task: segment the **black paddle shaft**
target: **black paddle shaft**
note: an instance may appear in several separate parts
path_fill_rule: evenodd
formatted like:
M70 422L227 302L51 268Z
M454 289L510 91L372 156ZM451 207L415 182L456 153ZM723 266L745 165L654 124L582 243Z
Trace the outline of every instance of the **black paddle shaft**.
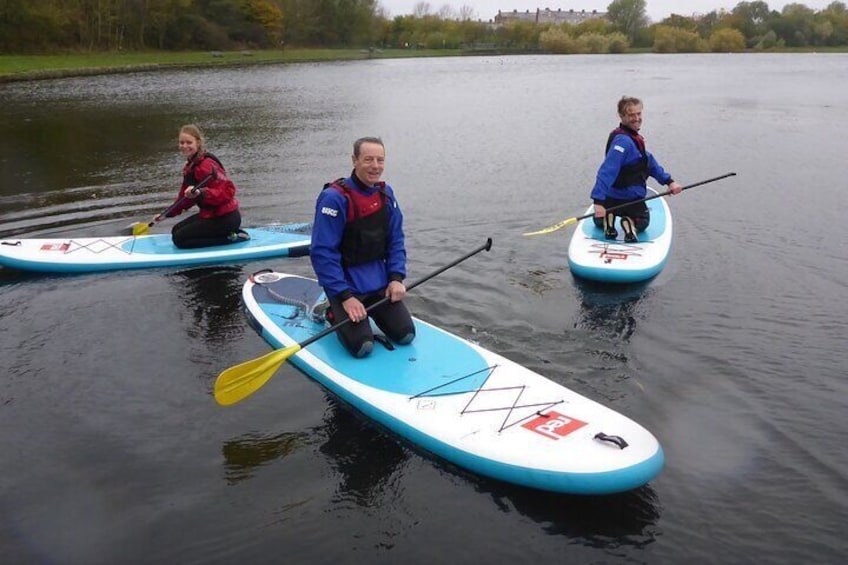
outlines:
M488 252L491 248L493 242L492 238L488 238L486 243L472 251L407 286L408 291L431 279L484 250ZM298 344L303 348L314 342L335 331L351 321L349 317L344 319ZM366 312L370 311L387 302L390 297L384 297L366 308Z
M175 209L185 201L187 197L184 195L180 198L159 215L158 214L157 218L164 217L169 213ZM203 187L211 180L217 176L214 167L212 171L208 176L201 180L198 184L194 186L194 190L198 190ZM155 221L148 223L148 227L152 227L155 225Z
M671 194L671 190L667 190L667 191L649 196L645 198L610 207L605 209L607 212L625 207L640 202L645 202L653 199ZM736 172L731 172L720 176L705 180L682 187L681 191L724 179L728 177L735 176ZM582 220L594 216L594 212L590 212L590 213L577 217L576 220Z

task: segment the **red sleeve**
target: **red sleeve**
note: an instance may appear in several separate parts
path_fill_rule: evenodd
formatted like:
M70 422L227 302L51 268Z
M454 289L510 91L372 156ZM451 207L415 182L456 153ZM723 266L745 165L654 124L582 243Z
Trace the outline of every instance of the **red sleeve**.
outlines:
M173 208L164 216L170 218L178 215L192 207L196 204L195 200L190 198L184 198L184 192L189 185L185 182L185 176L187 172L187 168L183 168L183 179L176 198L173 203ZM197 175L197 169L195 169L194 174ZM195 181L195 184L200 181Z
M184 198L183 197L185 187L181 186L177 196L172 205L164 216L168 218L174 217L180 214L184 211L192 207L195 203L194 199Z

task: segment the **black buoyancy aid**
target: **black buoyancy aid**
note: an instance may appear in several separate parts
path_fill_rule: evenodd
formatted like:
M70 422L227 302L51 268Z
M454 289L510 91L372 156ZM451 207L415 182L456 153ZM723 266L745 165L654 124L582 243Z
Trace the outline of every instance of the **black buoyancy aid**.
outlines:
M345 197L348 206L346 223L341 244L342 263L346 267L362 264L378 259L383 259L387 256L388 246L388 213L389 197L385 190L385 183L379 183L375 192L369 196L351 188L343 177L325 185L324 189L330 188L338 191Z
M647 152L645 146L644 138L632 129L623 127L618 127L609 134L605 150L605 155L608 153L613 140L618 135L625 135L629 137L633 140L641 154L642 158L632 163L621 167L619 174L613 183L613 187L618 188L623 188L636 185L646 186L646 182L649 175Z

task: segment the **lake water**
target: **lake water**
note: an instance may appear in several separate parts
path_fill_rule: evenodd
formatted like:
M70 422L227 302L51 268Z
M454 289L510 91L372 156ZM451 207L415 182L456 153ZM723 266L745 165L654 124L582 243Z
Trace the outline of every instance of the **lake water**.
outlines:
M164 209L176 193L182 163L175 146L179 125L196 121L238 185L246 225L308 221L321 185L349 172L352 139L380 134L387 145L387 174L405 212L411 281L494 238L494 247L414 290L407 300L415 314L529 367L638 421L656 435L667 453L664 471L645 488L612 497L561 496L496 483L433 459L364 421L290 366L283 366L264 388L242 404L222 409L212 399L213 382L221 370L269 351L240 313L240 287L249 273L268 267L310 276L309 259L277 260L203 268L130 271L74 276L34 275L0 268L0 563L531 563L841 563L848 555L848 452L841 443L847 437L848 221L841 202L845 200L848 54L535 56L368 61L208 70L181 70L0 85L0 237L106 236ZM609 130L616 125L615 103L623 93L643 97L647 145L681 184L734 172L738 176L690 190L670 200L676 228L672 255L663 273L646 285L610 288L575 281L566 264L566 247L573 228L529 239L520 234L583 213Z

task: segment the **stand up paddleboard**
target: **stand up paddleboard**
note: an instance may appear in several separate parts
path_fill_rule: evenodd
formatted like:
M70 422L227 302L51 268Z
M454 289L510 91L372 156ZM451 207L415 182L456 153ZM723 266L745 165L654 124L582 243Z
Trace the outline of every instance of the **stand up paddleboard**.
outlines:
M626 417L509 360L425 322L415 319L417 337L407 346L377 343L371 355L361 360L350 355L333 334L318 340L288 358L294 365L346 403L417 446L469 471L498 480L549 491L580 494L606 494L630 490L646 484L660 472L664 462L663 450L651 432ZM244 283L242 298L251 326L276 349L295 345L327 329L320 309L327 306L322 288L312 279L261 270Z
M581 220L572 236L568 250L568 264L573 274L585 279L602 282L619 283L633 283L647 280L657 275L664 267L670 254L672 238L672 220L670 210L664 198L655 198L646 202L651 215L651 220L647 230L638 234L638 243L624 243L624 232L620 224L620 219L616 217L617 240L605 240L603 229L596 227L591 217ZM648 196L658 194L652 189L648 188ZM593 213L593 206L589 206L587 214Z
M0 265L22 270L58 273L78 273L124 269L211 264L283 256L300 256L309 254L311 224L302 223L244 229L252 237L248 240L225 245L191 249L179 249L172 243L171 234L93 238L8 239L0 240Z

